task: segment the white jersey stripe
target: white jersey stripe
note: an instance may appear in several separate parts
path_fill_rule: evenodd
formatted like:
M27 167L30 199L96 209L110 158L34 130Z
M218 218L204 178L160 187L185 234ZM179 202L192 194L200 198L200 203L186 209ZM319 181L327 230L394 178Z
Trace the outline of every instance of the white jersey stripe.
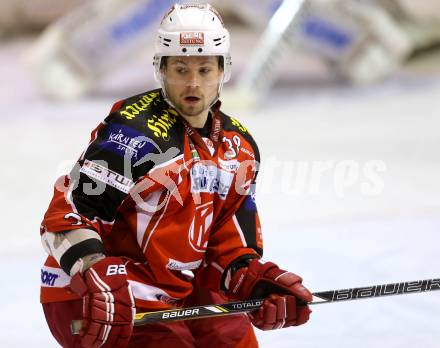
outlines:
M129 280L129 282L134 298L147 301L158 301L163 296L168 298L172 298L168 293L161 289L156 287L138 282L133 280Z
M146 231L154 214L153 212L150 212L143 209L136 203L137 221L137 241L139 246L141 247L143 242ZM148 198L147 202L148 206L157 207L159 201L162 194L162 190L153 192Z
M232 218L233 221L239 235L241 240L244 247L247 247L247 244L242 230L237 219L236 215L234 214Z

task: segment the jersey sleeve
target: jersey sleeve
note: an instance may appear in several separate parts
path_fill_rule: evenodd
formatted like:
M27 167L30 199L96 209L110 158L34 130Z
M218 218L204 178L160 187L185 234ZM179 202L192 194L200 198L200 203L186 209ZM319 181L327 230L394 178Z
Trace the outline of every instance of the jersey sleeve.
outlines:
M121 103L116 103L109 115L92 133L88 146L70 173L58 179L55 185L53 197L42 223L41 233L47 232L59 232L83 228L88 228L97 231L101 236L106 234L111 228L118 208L136 182L136 179L148 170L149 163L146 161L138 167L139 160L153 150L151 145L146 137L132 125L128 126L116 110Z
M246 255L250 255L259 259L263 253L263 242L259 217L255 200L257 168L259 161L259 157L257 155L253 165L247 168L243 183L247 183L244 188L237 180L232 194L230 206L222 212L217 223L214 225L208 245L204 266L197 275L197 280L207 287L218 292L222 287L221 282L224 275L225 271L232 262Z

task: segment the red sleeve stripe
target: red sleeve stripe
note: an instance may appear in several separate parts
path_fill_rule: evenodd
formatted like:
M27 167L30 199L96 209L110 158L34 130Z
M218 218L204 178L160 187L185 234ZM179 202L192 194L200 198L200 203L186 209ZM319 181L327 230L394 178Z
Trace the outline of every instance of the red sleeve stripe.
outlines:
M112 113L119 109L123 103L125 101L123 100L119 100L121 101L116 102L113 106L110 112L111 113Z

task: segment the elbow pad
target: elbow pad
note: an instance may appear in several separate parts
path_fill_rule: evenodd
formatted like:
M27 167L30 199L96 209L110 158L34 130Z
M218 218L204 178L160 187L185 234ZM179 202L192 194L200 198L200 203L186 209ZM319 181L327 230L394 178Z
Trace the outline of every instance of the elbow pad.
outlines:
M54 232L45 232L41 237L43 246L47 253L53 257L54 257L66 274L73 275L79 271L81 273L90 266L91 262L96 259L90 260L89 256L92 255L97 256L96 261L104 256L104 247L101 239L98 233L89 229L79 229L70 231L53 233Z

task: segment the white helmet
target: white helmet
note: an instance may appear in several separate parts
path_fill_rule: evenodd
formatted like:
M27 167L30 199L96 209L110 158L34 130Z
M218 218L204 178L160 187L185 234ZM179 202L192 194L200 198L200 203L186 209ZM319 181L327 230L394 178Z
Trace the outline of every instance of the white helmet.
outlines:
M157 33L154 61L155 73L156 80L161 83L162 89L165 92L161 71L160 72L162 56L219 56L223 57L224 76L219 86L219 94L223 83L229 81L231 74L230 37L218 12L210 4L196 5L181 5L175 4L163 18Z

